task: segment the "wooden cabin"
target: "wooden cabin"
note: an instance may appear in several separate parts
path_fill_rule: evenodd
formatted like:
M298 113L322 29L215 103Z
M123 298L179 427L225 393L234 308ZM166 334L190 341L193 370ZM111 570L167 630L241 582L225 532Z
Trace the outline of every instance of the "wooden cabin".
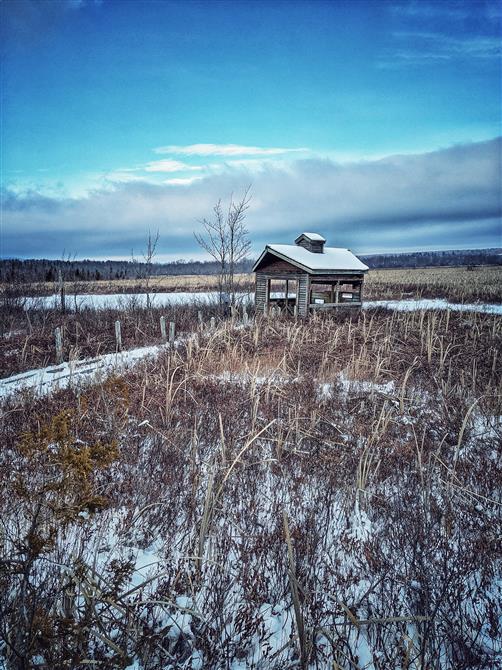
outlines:
M342 307L358 308L362 306L363 283L365 274L369 268L356 257L350 250L342 248L325 247L326 240L319 234L304 232L296 239L294 245L278 244L267 245L252 269L256 274L256 295L255 300L257 312L267 313L271 307L279 307L282 311L303 317L307 317L310 311L338 309Z

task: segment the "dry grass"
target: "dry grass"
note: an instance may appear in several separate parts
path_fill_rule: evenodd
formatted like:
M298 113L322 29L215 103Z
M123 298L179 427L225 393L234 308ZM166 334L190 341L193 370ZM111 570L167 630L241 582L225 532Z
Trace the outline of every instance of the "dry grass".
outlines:
M478 301L498 303L502 302L502 266L484 266L469 270L465 267L388 270L371 270L368 274L364 289L365 298L374 300L383 299L422 298L444 298L454 302L474 302Z
M6 311L0 321L0 377L7 377L15 373L56 364L54 333L56 327L61 329L63 345L63 361L76 361L116 351L115 321L120 319L122 347L126 349L161 343L160 317L164 317L167 324L173 320L178 335L198 330L199 312L205 323L219 313L218 306L205 303L146 308L134 303L133 297L124 308L97 310L84 309L78 312L67 312L63 314L54 309L26 310L21 308Z
M11 667L27 667L35 654L49 667L125 668L134 660L145 670L209 667L290 668L363 670L369 657L372 669L407 668L492 670L501 661L500 528L502 473L502 372L496 364L502 341L502 319L476 313L393 313L376 311L330 317L318 315L306 323L285 319L259 319L247 329L222 321L215 332L200 333L153 361L146 361L122 377L41 399L21 396L2 406L0 472L5 485L0 492L0 571L1 653Z
M159 318L163 313L168 320L176 320L178 331L196 330L196 313L200 307L155 308L145 309L131 301L124 309L101 311L83 310L78 314L68 313L63 315L51 309L25 311L17 297L4 294L0 303L0 375L4 376L55 362L54 328L62 328L65 357L79 358L114 351L114 323L117 318L123 321L123 342L125 348L156 343L159 339ZM464 268L448 268L405 270L375 270L370 272L365 282L364 297L368 300L427 298L446 298L453 302L502 302L502 267L481 267L471 271ZM153 278L154 289L174 291L189 290L195 292L215 288L216 277L212 276L164 277L158 285ZM115 282L88 282L81 291L113 292L139 290L139 285ZM253 280L252 275L239 275L241 288L250 288ZM209 319L216 311L204 307L204 318ZM67 295L71 296L71 289L68 285Z
M196 292L216 290L218 283L218 275L162 275L150 277L149 291L153 293L164 292ZM65 287L68 295L73 295L77 290L77 293L102 294L127 293L136 293L144 291L144 283L138 279L115 279L109 280L77 282L66 282ZM30 292L42 295L51 295L54 291L55 283L45 282L30 285ZM251 274L241 274L236 275L237 290L247 290L254 278Z
M502 302L502 266L481 266L470 270L464 267L409 269L370 270L365 281L364 293L366 299L435 298L445 298L455 302L470 302L474 301L495 302ZM150 292L175 292L188 291L197 292L215 290L217 286L217 277L213 275L181 275L151 277ZM74 292L103 294L118 293L135 293L144 291L140 280L128 279L129 280L92 281L76 284L68 282L66 288L67 294L71 296ZM254 290L254 275L250 273L236 275L240 290ZM47 283L33 284L28 292L45 295L53 293L55 284Z

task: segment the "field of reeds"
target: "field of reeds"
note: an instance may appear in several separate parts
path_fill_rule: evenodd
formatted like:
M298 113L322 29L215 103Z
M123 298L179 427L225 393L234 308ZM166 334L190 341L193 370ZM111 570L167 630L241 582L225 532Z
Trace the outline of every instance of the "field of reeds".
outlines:
M117 668L133 670L215 669L488 670L502 666L501 497L502 473L501 318L483 313L369 311L314 317L307 322L259 318L247 325L226 319L213 331L200 329L126 373L41 398L25 393L6 400L2 406L0 467L0 656L7 668Z
M115 322L120 319L122 327L122 343L124 349L155 344L161 341L159 321L162 315L169 321L175 321L177 332L186 333L196 330L198 323L198 312L202 311L204 321L218 315L218 310L205 302L194 300L193 305L161 307L155 303L154 294L158 279L153 277L149 289L152 293L152 305L147 309L133 292L122 299L123 304L104 310L97 310L79 307L79 298L83 293L102 292L103 286L120 293L118 285L101 282L89 282L80 284L77 294L71 284L66 284L66 300L69 310L62 314L55 299L53 308L38 307L35 298L30 309L26 309L24 296L30 292L29 287L18 286L0 291L0 378L57 363L54 333L56 328L61 328L64 360L76 360L116 351ZM370 272L365 280L364 297L369 300L444 298L453 302L502 302L502 267L484 267L471 270L464 268L411 269L403 270L375 270ZM167 283L162 290L179 291L189 288L195 293L216 288L216 276L182 277L165 277ZM239 286L242 290L251 288L252 276L239 275Z
M365 280L365 294L368 299L399 299L403 297L428 298L444 298L454 302L502 302L502 266L476 266L472 267L454 267L383 269L370 270ZM218 282L217 275L173 275L165 276L151 277L148 283L148 290L153 293L186 291L199 292L216 290ZM145 279L114 279L97 281L65 282L67 296L90 294L140 293L145 291ZM17 286L17 290L23 290L25 295L51 295L55 290L55 284L47 282ZM246 291L254 290L254 273L236 275L237 290ZM4 285L0 287L0 294L8 291L9 287Z
M127 299L124 305L104 310L83 309L76 312L68 311L64 313L57 309L35 308L27 310L18 302L4 310L0 325L0 378L21 372L57 364L54 333L56 328L61 328L63 360L68 361L77 361L116 351L115 322L120 320L122 348L127 349L161 343L160 317L176 322L176 333L193 332L198 328L199 311L206 322L213 316L222 315L218 306L196 301L187 305L177 305L167 308L154 305L147 308L132 297Z
M502 303L502 266L476 266L474 267L448 267L404 269L371 270L368 274L365 283L365 297L372 300L385 299L418 298L444 298L452 302L466 303L475 302Z
M217 290L218 284L218 275L160 275L150 277L148 281L148 289L151 293L168 292L181 292L185 291L198 292ZM75 282L69 281L65 282L66 291L69 296L82 293L99 294L130 294L145 292L146 278L139 279L125 279L91 280ZM39 282L26 285L26 295L51 295L55 289L55 282ZM254 285L254 276L250 273L236 273L235 280L237 290L251 290Z

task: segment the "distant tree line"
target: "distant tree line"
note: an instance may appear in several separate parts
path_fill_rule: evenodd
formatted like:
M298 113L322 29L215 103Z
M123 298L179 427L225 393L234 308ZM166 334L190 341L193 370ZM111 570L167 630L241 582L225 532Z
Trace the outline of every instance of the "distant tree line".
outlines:
M66 281L77 281L127 279L140 279L144 277L146 264L141 262L127 261L65 260L31 259L2 259L0 263L0 282L52 282L57 280L59 269ZM371 268L411 268L453 266L502 265L502 249L498 248L488 249L435 251L383 254L359 255L359 258ZM152 275L183 275L187 274L202 275L219 274L221 265L216 261L180 260L167 263L153 263L147 268ZM235 272L249 272L253 264L253 260L244 260L236 264Z
M167 263L148 263L131 261L61 260L35 259L2 259L0 263L0 282L52 282L57 280L59 270L66 281L78 281L126 279L140 279L144 278L146 267L152 276L165 275L183 275L187 274L202 275L219 274L219 264L213 261L179 260ZM252 261L244 261L237 265L236 272L249 272L252 266Z
M488 249L432 251L376 254L357 256L371 268L416 268L450 266L501 265L502 265L502 248L490 248Z

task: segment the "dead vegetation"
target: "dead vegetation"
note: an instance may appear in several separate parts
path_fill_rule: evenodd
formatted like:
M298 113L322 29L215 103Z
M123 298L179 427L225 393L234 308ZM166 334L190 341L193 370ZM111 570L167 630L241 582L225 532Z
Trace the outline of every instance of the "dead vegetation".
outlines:
M365 298L373 300L385 299L420 298L444 298L450 301L463 303L478 302L498 303L502 302L502 266L477 266L473 267L455 267L379 270L370 270L365 283Z
M383 269L370 270L365 280L364 289L365 298L373 300L384 299L419 298L444 298L454 302L474 302L479 301L501 303L502 299L502 266L475 266L471 267L458 267ZM199 292L216 290L219 282L218 275L151 276L149 288L150 293L163 292L180 292L184 291ZM66 292L70 299L75 294L89 294L140 293L145 291L144 282L138 279L108 280L77 282L66 282ZM54 291L55 283L39 283L17 287L25 295L51 295ZM253 291L255 278L252 273L235 274L236 291ZM0 291L3 295L9 287L5 285L0 287Z
M477 313L422 312L396 313L375 310L333 318L316 316L306 324L287 319L259 319L247 328L226 321L214 332L195 335L157 359L143 362L123 377L64 391L42 400L23 394L4 403L1 426L0 475L5 484L0 493L0 651L10 668L46 667L161 668L333 668L346 670L491 669L501 663L500 529L502 469L501 318Z
M85 359L116 351L115 321L119 320L121 324L121 338L123 350L162 343L160 319L163 315L167 324L174 320L178 334L196 331L199 323L199 311L205 322L222 313L217 306L195 300L190 304L161 307L151 306L147 308L132 296L120 307L100 310L82 309L76 312L68 311L62 314L58 309L24 309L22 303L4 310L0 324L3 336L0 341L0 377L7 377L12 374L56 364L55 328L61 328L63 361L77 361Z
M202 310L205 322L222 311L216 307L195 299L192 305L157 308L153 295L158 290L190 290L194 292L216 288L217 276L186 276L161 278L167 282L165 287L154 277L148 287L152 297L152 304L146 309L136 295L125 296L123 305L113 309L97 310L78 307L78 294L72 294L71 284L66 286L66 295L69 311L62 313L58 308L37 308L36 301L30 309L25 308L22 286L11 287L0 295L0 378L6 376L55 363L54 329L61 327L65 360L75 360L85 357L91 357L115 351L114 323L117 319L121 320L123 345L124 349L160 343L160 316L176 321L177 332L194 332L198 325L197 311ZM364 299L371 300L430 298L439 297L455 302L502 302L502 267L484 267L471 270L464 268L446 268L407 270L376 270L369 273L364 285ZM237 275L240 290L249 289L253 280L252 275ZM87 282L84 291L101 291L108 286L106 282ZM120 288L126 292L136 290L123 284ZM120 291L114 284L106 290Z
M219 279L218 275L155 275L150 277L148 288L151 294L163 292L201 292L214 290L218 289ZM144 279L124 279L94 280L75 282L65 281L66 292L68 296L83 294L119 294L143 293L145 290ZM25 295L53 295L55 286L53 282L41 282L27 285ZM254 283L254 278L251 274L237 273L234 278L238 290L244 291L251 290Z

